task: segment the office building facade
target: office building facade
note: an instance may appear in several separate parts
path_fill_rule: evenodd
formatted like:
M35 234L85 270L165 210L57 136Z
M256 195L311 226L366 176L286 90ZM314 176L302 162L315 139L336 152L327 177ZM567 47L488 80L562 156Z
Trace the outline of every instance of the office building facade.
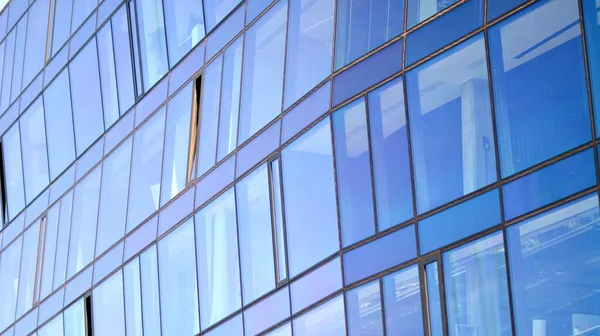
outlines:
M338 335L526 336L600 335L600 227L598 138L600 130L600 1L590 0L11 0L0 14L0 145L1 149L0 336L195 335L333 336Z

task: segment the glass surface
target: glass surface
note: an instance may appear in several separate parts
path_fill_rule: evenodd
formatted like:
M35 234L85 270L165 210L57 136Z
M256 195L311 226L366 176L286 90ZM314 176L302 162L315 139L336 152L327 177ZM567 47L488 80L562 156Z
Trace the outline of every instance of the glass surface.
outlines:
M103 164L103 176L101 188L96 246L94 255L98 256L120 239L125 234L125 225L127 210L128 183L130 174L132 142L130 138L118 148L109 156L105 160Z
M346 335L344 304L343 295L334 298L293 320L293 334L296 336L318 336L323 335L334 336L338 336Z
M421 297L420 294L421 289L418 270L418 266L412 266L396 272L382 278L383 296L385 311L385 322L386 330L388 335L424 335L423 326Z
M72 215L73 197L73 191L71 191L60 200L59 223L56 252L56 258L54 268L54 283L52 289L55 290L65 282L67 263L67 258L69 243L71 219Z
M256 335L283 320L290 317L289 288L285 287L270 295L244 311L244 326L246 335Z
M243 30L244 26L244 20L245 6L243 3L216 29L210 33L210 36L207 41L206 50L206 60L210 60L222 49L230 42L232 41L235 36Z
M404 1L354 0L340 0L337 9L337 28L336 37L335 68L336 70L374 49L398 35L403 31L404 23Z
M160 306L162 326L162 335L166 336L177 335L194 335L199 332L197 283L196 278L196 270L194 242L194 231L193 220L189 220L158 242L158 264L160 271ZM143 297L141 301L145 302L146 296L151 294L145 290L144 280L142 282ZM142 260L142 277L145 277L144 264ZM144 313L148 307L144 302Z
M408 28L411 28L417 24L425 20L448 7L449 6L457 2L459 0L408 0Z
M32 308L34 301L34 288L36 284L38 261L38 257L40 230L40 222L36 220L36 223L29 227L25 232L23 236L23 247L21 253L21 263L18 283L18 292L16 312L16 318L18 318L27 311Z
M170 1L163 1L168 45L169 61L172 67L199 42L204 38L205 34L203 6L201 1L193 0L172 0Z
M146 251L140 255L140 268L141 280L140 278L142 301L142 316L144 336L161 336L161 323L159 289L159 280L157 256L157 245L153 245ZM186 297L184 291L189 290L196 290L191 274L196 272L185 272L187 260L182 265L178 266L177 273L183 275L179 281L175 275L168 282L176 286L187 286L176 292L177 297L169 297L161 304L166 305L177 306L181 303L188 304L191 310L186 309L182 310L184 318L191 317L197 321L198 312L197 309L197 297L190 294L198 292L189 292ZM170 324L163 325L162 334L166 336L169 335L176 335L179 330L185 331L188 330L198 331L198 323L194 321L194 327L182 325L182 329L178 329L178 323L177 316L171 316L165 317L163 321L168 320ZM163 275L166 280L171 275ZM189 259L189 254L183 256ZM184 320L187 324L190 321ZM190 286L186 285L190 281ZM169 292L170 295L175 292Z
M248 0L247 3L246 21L249 23L253 20L267 8L273 1L274 0Z
M89 15L96 6L98 0L73 0L73 9L71 25L71 32L75 32L77 29L84 21Z
M590 118L583 57L578 5L576 0L553 0L539 2L489 29L489 48L492 73L497 128L502 177L508 176L548 159L585 142L591 140ZM556 20L547 20L548 16L556 17ZM527 28L536 26L535 31ZM555 70L547 71L550 67Z
M287 49L284 106L286 108L295 102L331 73L331 63L333 48L334 0L302 0L290 2L289 27L287 42Z
M347 246L373 235L375 231L375 222L373 206L371 176L371 165L366 112L365 99L359 99L332 113L338 194L338 198L342 235L342 246Z
M587 47L587 57L589 69L591 93L593 101L593 105L595 114L595 125L596 129L600 129L600 116L598 112L600 109L600 67L598 63L600 59L600 16L597 14L600 9L600 2L596 1L582 1L583 19L585 30L585 35ZM600 136L598 133L596 137Z
M331 81L328 81L290 110L283 116L281 137L280 142L285 143L303 129L309 125L325 112L329 110L331 93Z
M64 320L64 336L82 336L86 335L86 314L85 307L84 298L77 301L67 308L65 310L63 314Z
M73 210L69 242L68 265L67 270L68 278L80 271L91 262L94 256L94 244L96 236L96 229L98 210L101 175L101 167L97 167L75 187L73 201Z
M272 201L273 215L275 223L276 246L277 260L277 266L278 280L280 281L287 278L287 258L285 238L285 232L283 220L283 210L281 190L280 160L276 159L271 162L271 175Z
M244 334L242 318L242 314L240 313L234 317L230 319L226 322L221 324L215 328L211 329L208 333L203 334L209 336L226 336L239 335L243 336Z
M266 336L292 336L292 326L289 322L284 325L266 334Z
M219 118L219 111L221 91L221 80L223 59L222 54L211 63L204 69L202 100L200 114L200 127L198 137L198 161L197 176L201 176L212 167L216 163L217 137Z
M165 122L165 111L163 107L135 133L133 137L133 153L132 162L128 212L127 217L127 232L134 228L142 221L159 208L159 203L161 184L161 175Z
M410 172L408 143L403 85L403 78L399 78L368 94L368 111L375 194L378 227L380 231L389 228L407 220L413 216L412 192Z
M393 232L348 252L344 253L343 257L344 269L344 276L345 284L350 284L377 273L417 257L416 250L415 228L412 224L411 226Z
M382 315L382 311L379 280L376 280L352 289L346 292L346 311L348 323L348 330L350 335L383 335Z
M142 309L141 304L142 300L141 296L140 273L140 266L139 259L136 258L131 262L123 267L123 280L124 302L126 326L126 336L142 336Z
M50 0L36 0L31 6L28 13L27 40L25 46L23 77L23 87L26 87L44 66L46 53L46 39L47 37Z
M56 54L62 45L66 42L70 35L70 28L73 4L73 0L55 0L54 5L54 17L52 21L53 26L52 39L52 55Z
M71 83L71 88L72 108L74 123L77 155L81 155L104 131L102 104L100 89L100 79L97 65L98 63L96 43L93 40L85 46L71 62L69 66L69 71Z
M241 85L243 40L239 38L224 51L223 62L220 112L217 145L217 162L222 159L236 148L239 111L239 106Z
M114 15L111 19L111 26L113 34L113 41L115 68L117 79L117 84L119 107L120 114L122 115L133 105L135 97L134 94L135 89L133 79L133 69L131 57L130 35L129 22L127 15L126 6L122 6Z
M113 35L111 25L107 24L97 33L97 37L99 64L100 75L104 117L105 128L108 129L112 124L116 122L120 115L119 112L116 74L112 35Z
M113 275L93 290L92 294L93 330L95 335L104 335L125 336L125 322L124 309L125 311L123 292L123 281L122 272L119 271Z
M42 240L42 244L40 251L42 255L40 258L41 262L39 271L40 277L37 284L37 299L42 300L53 291L53 281L54 269L57 247L57 242L59 225L60 203L56 203L53 207L49 209L44 224Z
M276 151L280 143L281 123L278 119L276 122L263 131L240 149L237 153L236 168L236 176L241 176L270 154Z
M341 263L340 258L336 258L296 280L290 285L291 291L291 301L292 313L294 314L300 311L314 303L322 299L343 287L341 272Z
M0 301L3 307L0 311L0 329L4 329L14 321L15 317L15 312L17 300L17 295L19 280L19 269L21 257L22 242L22 238L19 238L4 250L0 256L0 285Z
M442 336L443 334L440 293L439 284L438 261L425 265L426 291L427 289L426 296L428 301L427 304L429 311L429 331L431 336Z
M445 292L449 335L458 336L473 332L485 335L512 335L510 311L508 293L505 257L502 233L496 233L449 251L443 254Z
M6 191L6 198L8 214L8 219L12 219L25 207L25 201L23 175L21 154L20 133L18 122L6 132L2 138L2 150L4 162L4 180Z
M70 87L68 69L64 70L56 78L44 91L43 98L45 114L46 132L49 164L50 180L54 180L75 158L75 142L73 130L73 119L71 107Z
M169 101L167 107L165 139L162 177L161 200L161 205L164 205L185 188L187 179L188 159L190 139L190 128L192 109L193 83L190 83Z
M196 242L198 269L198 277L200 296L200 319L203 330L224 318L241 307L241 296L238 251L238 243L236 221L236 211L234 190L231 189L206 206L195 217L196 223Z
M285 198L284 200L289 269L289 276L293 277L326 257L339 250L338 227L331 141L330 120L325 119L284 149L282 151L282 179Z
M508 228L507 238L515 322L517 335L530 334L535 335L543 330L547 336L570 335L594 335L600 327L598 300L600 282L598 283L600 244L597 244L599 232L596 228L600 213L598 206L598 195L590 195L543 213L535 217Z
M271 211L268 166L264 164L236 184L237 213L239 236L241 270L244 305L249 303L275 288L275 267Z
M206 28L207 32L212 30L226 15L238 4L240 0L203 0L205 12L204 13L206 21Z
M488 0L487 11L487 18L488 22L489 22L512 9L526 2L526 0ZM595 1L585 1L587 2L582 2L585 8L585 3L593 4Z
M281 1L273 7L253 25L247 31L245 35L244 60L243 69L240 121L238 143L242 143L282 112L281 102L283 90L283 80L285 48L285 39L287 20L287 2Z
M61 313L37 331L36 336L63 336L64 334L63 314Z
M137 12L137 23L140 49L143 87L144 91L149 90L168 71L169 67L167 53L167 48L165 38L165 30L163 18L163 8L161 0L135 0Z
M422 220L418 223L419 229L419 236L420 252L422 255L439 248L484 230L501 223L501 215L499 194L498 189L495 189L444 210Z
M0 110L4 111L9 106L10 100L10 92L12 77L12 69L14 58L14 50L16 35L16 29L13 29L7 36L4 42L5 46L4 65L2 81L2 86L0 104Z
M18 97L21 92L22 84L22 73L25 49L26 30L27 20L27 15L24 15L17 25L16 30L16 34L13 69L10 100L12 103Z
M411 125L411 134L418 212L422 213L497 181L494 142L484 41L483 36L479 35L431 60L406 74L409 118Z
M26 203L30 203L49 183L48 168L48 162L44 114L42 99L37 99L22 116L19 123L20 124L24 182L25 189Z

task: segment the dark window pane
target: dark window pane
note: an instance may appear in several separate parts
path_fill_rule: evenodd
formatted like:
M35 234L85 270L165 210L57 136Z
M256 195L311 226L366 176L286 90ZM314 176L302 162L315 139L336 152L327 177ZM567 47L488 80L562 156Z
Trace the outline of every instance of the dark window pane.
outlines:
M163 18L163 9L161 0L135 0L137 12L137 20L139 32L139 39L141 59L142 75L144 92L148 90L156 84L161 77L168 71L167 48L165 38L165 30Z
M121 271L118 271L99 286L93 290L92 297L93 327L95 335L106 335L125 336L125 325L123 287L123 280Z
M417 266L412 266L384 277L382 281L385 311L385 320L386 330L388 335L423 335L422 303L420 293L421 289L418 270Z
M458 336L473 332L484 335L512 335L503 239L502 233L496 233L473 242L444 253L443 258L445 283L448 330L450 336Z
M577 0L553 0L540 2L503 21L489 30L489 43L492 72L497 127L502 176L508 176L548 159L592 139L589 112ZM549 15L557 18L554 20L546 20ZM533 31L530 27L537 27ZM554 71L547 71L550 67Z
M410 28L434 15L439 12L443 10L449 6L457 2L459 0L408 0L408 28Z
M409 72L406 77L407 83L409 118L411 125L411 134L418 212L422 213L497 181L494 142L484 41L483 36L479 35ZM460 80L455 79L460 75Z
M350 335L383 335L382 315L381 298L379 280L376 280L352 289L346 292L346 311L348 323L348 330Z
M354 0L342 0L338 2L337 13L337 26L335 60L335 68L338 69L388 41L398 35L403 31L404 23L404 1Z
M597 194L590 195L544 213L507 229L507 241L510 265L512 293L516 330L518 335L535 335L543 330L547 336L570 335L593 335L600 326L598 299L600 284L597 279L599 275L598 266L600 251L599 236L600 232L596 228L600 214Z
M20 135L19 124L15 123L2 137L2 146L4 162L4 179L6 191L6 199L9 219L13 219L25 206L25 200L21 152Z
M370 93L368 97L368 109L374 180L375 195L377 210L378 230L384 230L409 219L413 216L413 208L407 131L406 124L405 103L402 78L399 78Z
M26 203L30 202L49 184L48 167L48 162L44 114L43 104L42 99L37 99L22 116L19 122L21 133L21 141L23 165L23 169Z
M310 311L293 320L293 331L295 336L318 336L322 335L335 336L339 336L346 335L345 315L344 302L342 295L339 296L324 303Z
M202 2L197 0L171 0L167 1L163 1L168 45L169 59L170 65L173 66L205 36L204 20Z
M204 0L205 15L207 32L212 30L223 18L229 14L234 7L238 4L240 0Z
M364 99L360 99L333 113L333 125L338 193L338 202L339 206L343 246L347 246L366 238L375 233L375 228L372 193L369 144L365 103Z

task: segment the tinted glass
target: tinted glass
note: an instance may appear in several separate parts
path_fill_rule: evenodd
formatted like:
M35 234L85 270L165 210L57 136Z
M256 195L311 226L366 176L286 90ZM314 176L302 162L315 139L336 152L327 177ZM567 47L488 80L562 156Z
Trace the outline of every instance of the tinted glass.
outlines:
M168 45L169 60L172 67L205 36L204 19L202 1L192 0L177 0L173 1L163 1Z
M290 316L289 291L289 287L284 287L284 288L274 293L268 297L260 301L255 305L244 311L244 327L247 335L256 335L262 331L274 325Z
M360 99L333 113L333 126L335 150L335 157L338 192L338 200L342 233L342 242L344 246L349 245L375 234L375 223L372 194L370 152L369 145L365 100Z
M27 37L25 48L26 52L25 57L23 73L23 87L27 86L44 65L46 53L46 42L48 26L50 0L36 0L30 8L28 16Z
M10 102L14 101L18 97L21 92L23 63L24 60L26 32L27 19L27 15L24 15L17 25L16 30L16 34L13 69L11 89Z
M47 216L44 222L44 233L42 237L42 245L39 253L43 254L42 260L40 264L40 277L37 287L38 292L37 294L39 299L43 299L52 292L54 269L57 246L57 242L59 223L59 217L60 203L58 203L48 210Z
M338 336L346 335L344 304L343 296L339 296L330 300L307 313L293 320L293 331L295 336L315 336L319 335Z
M94 334L101 335L106 335L125 336L124 300L123 293L123 280L121 270L105 281L92 292L92 300L93 324Z
M384 230L402 222L413 216L412 194L410 172L404 96L403 81L399 78L372 92L368 97L370 140L372 154L375 195L378 226L379 230Z
M578 6L576 0L552 0L538 3L502 22L489 30L489 43L500 157L502 175L507 176L520 171L554 156L589 140L591 136L589 109L584 68ZM556 16L556 20L546 20L548 15ZM525 28L536 26L535 30ZM550 67L555 70L547 71Z
M128 212L127 217L127 231L129 231L138 225L142 221L159 208L159 203L161 184L161 167L163 151L163 147L165 123L165 113L164 108L159 111L146 123L141 128L137 130L133 138L133 148Z
M376 280L346 292L346 310L349 334L354 335L383 335L382 312L379 280Z
M597 256L600 252L598 241L598 231L592 229L600 216L598 205L598 198L596 194L574 201L508 228L507 233L507 241L510 266L512 293L516 330L518 335L544 332L547 336L567 335L593 335L600 326L599 309L596 299L599 286L597 279L599 272Z
M352 0L342 0L338 2L337 13L337 28L336 37L335 68L338 69L388 41L398 35L403 31L404 23L404 1Z
M145 336L161 336L161 327L159 289L159 280L157 256L157 250L156 245L152 245L147 251L140 255L141 292L142 296L142 312L143 330ZM191 318L197 321L198 312L197 303L197 298L190 293L196 293L195 283L191 276L194 272L186 271L187 263L191 261L189 254L182 252L184 257L189 259L182 262L182 265L174 265L178 272L168 281L175 286L186 287L179 290L174 286L169 294L175 293L175 296L167 298L163 305L167 305L183 307L182 314L184 318ZM198 322L194 322L193 327L188 320L182 325L182 329L178 329L178 324L177 316L164 317L163 327L162 331L164 335L176 335L179 330L190 330L195 331L199 330L198 326ZM181 275L181 282L177 282L178 273ZM193 291L187 293L187 298L183 292L187 290ZM165 279L171 276L167 275L160 275Z
M84 302L84 299L82 298L67 308L64 312L64 336L82 336L86 335L86 314Z
M283 89L283 79L287 9L287 2L281 1L273 7L246 32L245 39L243 74L241 116L238 143L242 143L264 126L281 112L281 100Z
M600 10L600 3L595 1L582 1L582 5L585 27L585 34L587 46L587 52L590 80L591 92L595 114L595 123L596 129L600 129L600 117L597 112L600 108L600 68L598 62L600 59L600 18L597 14L598 10ZM598 133L595 137L599 137Z
M73 33L80 26L96 6L97 4L97 0L73 0L73 8L71 30Z
M290 2L289 25L287 44L287 50L284 103L286 108L301 97L331 73L331 67L334 14L334 0L321 0L315 1L303 0Z
M221 55L207 66L204 72L203 90L202 97L200 121L200 126L198 138L198 168L197 175L200 176L203 174L215 164L217 147L217 137L219 118L219 113L221 86L222 64L223 57Z
M417 198L418 211L422 213L487 185L496 181L496 166L485 51L483 36L479 35L411 71L406 75L407 85L409 116L411 124L411 135Z
M137 257L131 262L123 267L123 285L126 328L126 336L142 336L142 309L141 305L142 301L141 295L140 274L140 266L139 259Z
M14 52L15 41L16 35L16 29L13 29L8 35L5 40L5 48L4 65L2 83L2 96L0 100L0 110L4 111L9 106L10 100L10 91L12 76L12 71Z
M408 0L408 28L410 28L434 15L439 12L446 8L459 0Z
M163 9L161 0L136 0L137 17L142 71L143 87L145 91L149 90L168 70L168 65L167 48L165 38L165 30L163 18Z
M341 272L341 263L340 258L336 258L312 271L294 282L290 285L291 291L291 299L292 313L296 313L302 310L333 293L343 287Z
M487 6L488 15L487 13L488 22L507 12L512 9L527 1L525 0L488 0L488 8ZM588 3L594 3L593 2ZM584 5L585 7L585 2Z
M41 99L37 99L23 115L20 120L21 139L24 181L26 199L26 203L30 202L49 184L48 167L48 162L45 127L43 103Z
M79 155L85 151L104 131L102 104L100 93L100 82L97 64L98 63L96 43L92 39L71 62L69 66L69 71L71 82L72 104L77 154Z
M56 54L69 37L70 35L70 26L72 14L73 0L55 0L54 5L54 12L52 40L52 55Z
M441 306L439 283L438 261L425 265L425 272L427 296L427 304L429 311L428 321L430 334L436 336L443 335L442 323Z
M417 265L407 268L383 277L382 282L385 311L385 322L386 330L388 335L423 335L422 306L420 292L421 289Z
M16 123L8 130L2 138L2 147L4 162L4 179L6 191L6 199L9 219L14 218L23 208L25 204L25 199L23 181L23 174L21 156L20 131L18 123Z
M104 116L105 128L109 128L119 117L119 112L117 88L117 83L115 65L112 35L113 35L111 25L107 24L97 34L99 65L101 84Z
M64 331L63 316L64 315L60 314L59 315L53 318L52 320L37 331L37 336L64 336Z
M0 257L0 274L3 274L0 278L0 302L2 302L3 307L0 311L0 329L3 329L10 325L14 320L17 300L17 294L19 279L19 270L22 245L22 239L19 238L3 251Z
M204 0L206 24L207 31L212 30L239 2L239 0Z
M331 140L330 119L326 119L315 126L282 151L282 165L285 205L286 230L290 276L296 275L339 249L338 229ZM318 236L313 234L319 232Z
M242 283L244 303L248 303L268 292L275 287L275 272L271 210L268 169L267 164L263 165L236 184L237 208L238 215Z
M127 15L126 6L122 6L114 15L111 20L111 24L113 35L113 41L115 65L117 80L117 85L120 113L122 116L133 104L134 98L133 68L131 58L131 54L129 34L130 34L129 25Z
M36 223L28 228L23 235L23 247L21 253L21 263L18 284L18 295L16 313L16 317L18 318L32 307L34 302L34 288L36 283L36 279L38 263L38 254L40 231L40 222L36 220Z
M51 180L55 179L75 158L75 141L73 131L73 118L71 110L71 104L70 89L68 69L66 69L45 89L43 98L44 104L48 151L50 175Z
M73 191L71 191L61 199L60 204L59 223L56 252L56 257L54 269L54 284L52 289L56 289L65 282L67 263L67 258L69 243L71 219L72 215L73 197Z
M158 242L158 264L160 268L160 303L162 326L162 335L187 335L199 333L197 290L194 239L194 232L193 221L189 220ZM142 275L144 278L144 264L142 264ZM144 291L144 301L147 294L151 293ZM141 286L144 290L144 281ZM146 310L146 304L143 309Z
M237 142L237 135L239 111L239 107L241 83L243 40L240 38L230 45L224 53L223 61L221 99L218 136L217 153L217 161L219 161L235 149Z
M241 307L241 296L238 251L235 198L233 189L231 189L202 209L195 217L196 221L196 243L198 262L198 277L200 292L200 317L202 329L207 328Z

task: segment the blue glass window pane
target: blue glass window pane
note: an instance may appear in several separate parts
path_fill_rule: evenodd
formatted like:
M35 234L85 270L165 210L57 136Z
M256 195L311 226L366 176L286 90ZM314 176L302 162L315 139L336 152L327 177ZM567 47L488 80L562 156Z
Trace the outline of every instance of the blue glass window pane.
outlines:
M133 138L133 155L132 159L129 201L127 219L127 232L134 228L141 222L159 208L159 203L161 184L161 168L163 149L165 122L165 113L164 108L159 111L146 123L141 128L137 130Z
M0 110L4 111L8 108L10 101L10 93L12 77L12 69L14 58L14 50L16 35L16 29L13 29L8 35L5 39L5 48L4 65L2 81L2 86L0 104Z
M263 295L275 287L275 272L271 210L268 169L266 164L263 165L236 184L236 189L240 247L241 270L244 305Z
M596 184L596 176L594 166L593 150L589 149L520 178L503 186L504 208L506 220L511 219L528 212L568 196Z
M231 189L202 209L195 217L196 223L196 244L198 261L198 276L200 295L200 319L203 330L229 315L241 307L241 296L238 251L238 243L236 221L236 211L234 191Z
M21 263L18 284L18 291L16 311L16 318L18 318L30 309L31 309L34 302L34 287L36 284L37 271L38 265L38 254L40 231L40 221L35 221L37 222L28 228L23 235L23 245L21 253Z
M37 336L63 336L64 334L63 323L63 317L62 313L61 313L37 331Z
M71 191L60 200L59 224L56 251L56 257L54 267L54 284L52 289L55 290L65 282L67 263L67 257L69 244L71 217L72 217L73 195L73 191Z
M441 308L441 303L439 285L439 280L438 261L425 265L425 274L427 290L427 304L429 311L429 330L431 335L436 336L443 336Z
M215 328L204 334L204 335L209 336L243 336L244 334L242 318L242 314L240 313L226 322L221 324Z
M342 295L330 300L323 304L293 320L293 332L295 336L317 336L321 335L336 336L341 336L346 335L344 300Z
M29 9L27 32L27 38L25 46L26 51L23 72L23 87L27 86L36 75L37 75L44 65L46 53L46 43L48 24L50 0L36 0Z
M77 154L80 155L104 132L104 128L99 74L97 65L98 63L96 43L92 39L71 62L69 66L69 71L71 83L71 93L74 124Z
M339 249L338 227L331 141L330 119L325 119L292 143L282 151L282 169L285 200L285 213L289 268L290 276L293 277Z
M229 159L218 166L212 171L201 179L196 185L195 206L196 208L200 206L226 187L229 183L233 182L234 178L235 161L236 157L232 155Z
M244 311L244 326L246 335L256 335L290 316L289 290L288 286L278 291Z
M86 335L86 314L84 302L84 299L82 298L67 308L64 312L64 336L81 336Z
M388 335L423 335L422 306L420 292L421 288L419 279L419 275L417 266L413 266L383 277L382 282L385 311L385 322L386 330Z
M488 22L493 20L505 13L518 6L526 2L526 0L488 0L487 11L487 18ZM593 3L593 1L589 2L589 3ZM583 2L583 3L585 7L585 2Z
M139 259L137 257L131 262L123 267L123 284L126 333L127 336L142 336L142 309L141 305L142 301L141 295L140 274L140 266Z
M50 175L50 179L53 180L75 159L75 141L73 131L73 118L71 108L70 85L68 76L68 69L66 69L48 86L44 92L43 98L44 104L48 151Z
M75 32L77 29L91 13L95 9L98 0L73 0L73 9L71 27L71 31Z
M593 335L600 324L597 300L599 290L597 259L600 249L597 224L600 213L598 206L598 196L594 193L508 228L507 239L516 330L518 335L529 334L534 335L544 329L547 336L570 335Z
M449 44L467 34L482 26L483 22L484 6L484 0L468 0L459 6L408 35L406 42L406 66L410 65L422 58Z
M497 180L495 154L485 50L483 36L479 35L431 60L406 74L409 117L411 124L411 134L418 212L422 213L481 188ZM460 74L460 80L455 80Z
M197 334L199 330L196 274L193 224L193 220L189 220L158 242L158 263L160 271L160 304L163 335L186 335ZM146 295L144 290L143 302ZM144 281L141 286L144 288Z
M309 125L319 117L329 110L331 91L331 82L329 81L307 97L299 104L289 111L283 117L281 137L281 143L285 143L303 129Z
M501 222L499 194L497 189L490 191L438 213L419 222L419 233L420 253L424 254L489 228Z
M236 176L240 176L242 175L270 154L274 152L279 146L280 133L281 125L280 121L276 121L276 122L242 147L237 153L236 172Z
M243 42L240 38L230 45L224 53L223 60L221 100L219 123L217 150L217 162L222 159L236 148L237 140L237 135L241 82Z
M267 8L273 1L274 0L247 0L247 5L246 22L250 23L253 20Z
M161 279L169 278L168 283L173 284L173 288L167 289L169 295L174 295L175 297L170 296L164 301L159 300L159 281L157 254L157 245L153 245L140 256L140 282L142 290L142 316L144 336L161 336L161 322L160 307L164 306L176 309L181 309L182 323L182 329L178 329L178 323L177 316L162 317L164 335L178 335L177 331L186 331L195 332L199 330L198 326L197 289L195 280L195 270L192 258L189 253L192 249L186 252L180 250L174 253L178 258L183 257L187 260L174 260L179 265L174 265L172 269L167 266L167 271L172 270L177 272L170 275L161 275ZM191 323L188 318L194 320L193 328L186 323ZM181 277L181 282L177 282L177 277ZM188 267L194 271L185 271ZM176 288L181 285L181 289Z
M105 128L108 129L112 124L116 122L120 115L118 103L117 84L115 64L113 46L111 25L106 24L97 34L97 38L100 76L102 94Z
M504 247L502 233L497 233L446 252L443 256L448 326L449 336L459 336L471 331L486 335L512 335Z
M128 184L130 174L132 142L130 138L110 155L105 160L103 164L103 176L101 188L100 208L98 222L98 234L96 244L96 251L95 255L98 256L125 234L125 226L127 206Z
M164 205L185 188L187 179L190 129L192 111L193 89L193 83L190 83L168 102L167 109L165 139L162 178L161 201L161 205Z
M348 330L350 335L383 335L382 314L380 288L379 279L366 284L346 292L346 311L348 323Z
M404 24L404 1L354 0L342 0L338 2L337 15L336 49L335 54L335 68L336 70L351 62L400 34L403 30Z
M503 21L489 30L489 47L493 79L493 85L502 177L511 175L590 140L591 134L588 99L587 94L578 7L576 0L554 0L540 2ZM548 15L556 16L556 20L547 20ZM555 71L547 71L551 66ZM536 26L535 30L526 28Z
M42 99L37 99L28 109L23 115L20 120L21 142L22 151L24 183L25 189L26 203L30 202L49 184L48 167L48 162L44 114Z
M119 271L93 290L92 297L93 326L94 334L101 335L106 335L125 336L125 325L123 287L123 280L121 271Z
M91 262L94 256L94 244L96 236L96 229L98 210L101 174L101 167L97 167L84 179L75 187L74 192L73 210L70 234L67 273L67 279L83 269L88 264Z
M54 5L54 17L52 22L53 26L52 39L52 55L55 55L67 40L70 35L71 18L72 14L73 0L55 0Z
M273 7L246 32L245 39L240 125L238 139L238 143L242 143L273 119L280 114L282 107L283 80L285 48L285 38L287 22L287 2L281 1Z
M4 135L2 138L2 146L4 162L4 179L6 191L6 199L9 219L13 219L25 206L25 200L23 174L21 156L20 132L18 123L15 123Z
M55 260L57 247L57 243L59 224L59 217L60 203L58 203L48 210L46 219L44 223L44 231L41 244L43 244L40 248L40 252L42 256L39 267L40 267L39 274L37 294L37 299L42 300L52 292L53 288L53 279Z
M341 265L340 258L336 258L305 275L291 284L291 299L292 313L294 314L335 292L343 287L341 272Z
M3 274L0 278L0 302L2 302L3 307L0 311L0 329L4 329L14 321L17 298L17 292L19 280L19 269L22 245L22 239L19 238L3 251L0 257L0 274Z
M375 193L378 227L380 231L396 225L408 219L413 216L412 192L409 161L408 139L406 125L405 103L402 78L399 78L372 92L368 96L369 120Z
M122 115L133 105L135 97L134 98L133 68L131 58L129 22L127 16L126 6L122 6L114 15L111 19L111 24L113 35L114 58L117 80L117 84L119 107L120 114Z
M270 332L265 336L292 336L292 328L291 323L288 322L288 323L271 332Z
M416 257L416 248L415 229L412 225L377 239L348 252L343 255L344 271L344 278L346 286L362 279L407 261Z
M204 18L202 1L192 0L174 0L169 1L163 1L164 6L169 57L170 66L173 66L198 43L203 39L205 35Z
M587 46L588 65L589 67L591 91L595 115L595 121L596 129L600 129L600 78L600 67L598 63L600 59L600 16L598 16L598 12L600 9L600 2L592 1L581 1L585 26L585 34Z
M217 137L219 118L219 112L221 88L221 80L223 60L222 54L207 66L204 72L203 90L200 117L200 127L198 137L198 165L197 175L200 176L210 169L216 163Z
M24 15L17 25L16 30L16 36L13 68L11 90L10 101L13 102L18 97L21 92L22 84L22 74L25 49L26 35L26 27L27 23L28 15Z
M8 24L9 30L25 12L28 8L29 0L12 0L8 6Z
M228 15L241 0L204 0L204 11L206 22L206 32L210 31Z
M335 76L333 83L333 97L332 102L334 107L335 106L388 77L396 73L402 69L403 45L402 41L397 41L350 68Z
M206 60L210 60L234 38L237 34L241 32L244 27L244 17L245 7L243 3L238 9L234 12L216 29L211 33L207 41L206 52Z
M373 235L375 231L375 223L373 207L370 161L370 155L365 102L363 98L352 103L333 113L333 125L338 193L338 198L342 235L342 246L347 246Z
M161 0L135 0L137 12L137 18L141 59L143 86L145 92L155 85L161 77L168 71L169 67L167 53L167 48L165 38L165 30L163 18L163 9Z
M289 27L287 46L284 109L288 107L309 91L331 73L331 67L334 15L334 0L302 0L290 2Z
M459 0L408 0L408 28L411 28L419 23L440 12L449 6L457 2Z

